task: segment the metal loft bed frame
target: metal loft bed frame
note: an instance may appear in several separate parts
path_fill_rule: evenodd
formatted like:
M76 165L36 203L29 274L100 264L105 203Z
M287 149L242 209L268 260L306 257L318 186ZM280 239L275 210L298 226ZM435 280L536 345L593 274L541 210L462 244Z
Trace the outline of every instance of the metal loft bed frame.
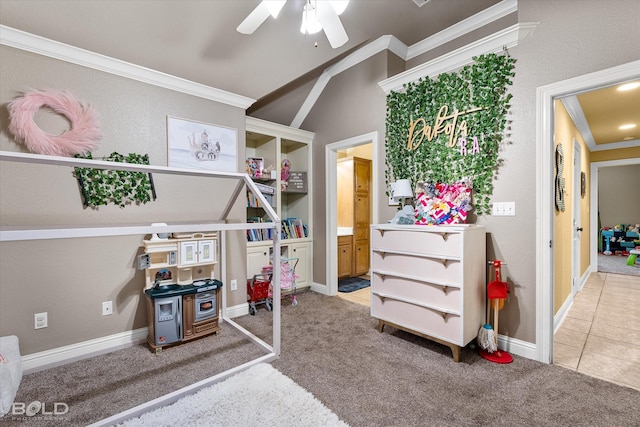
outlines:
M275 229L273 241L274 265L280 265L280 244L281 220L248 175L244 173L230 173L113 162L0 151L0 162L26 163L58 166L81 167L188 176L196 176L236 181L236 185L230 198L220 217L215 221L203 223L180 223L163 226L155 226L139 224L117 224L111 225L38 227L0 226L0 242L53 239L102 237L109 236L142 235L159 233L213 231L220 231L220 243L221 249L220 268L221 280L226 283L226 232L253 229ZM258 363L269 362L279 358L281 350L281 293L280 286L273 286L273 345L268 344L226 316L226 287L222 287L222 299L220 321L228 323L255 343L267 351L265 355L186 387L92 424L92 426L114 425L152 410L172 403L185 396L223 380ZM245 188L246 185L260 201L271 222L257 223L226 223L230 211ZM280 283L280 269L274 269L273 279L276 283Z

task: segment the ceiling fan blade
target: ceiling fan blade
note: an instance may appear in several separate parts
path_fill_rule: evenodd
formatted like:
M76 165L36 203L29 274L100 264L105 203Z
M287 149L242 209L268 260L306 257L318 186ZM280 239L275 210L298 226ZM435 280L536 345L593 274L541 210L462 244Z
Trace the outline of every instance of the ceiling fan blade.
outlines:
M269 9L264 1L261 1L256 7L242 22L237 28L237 31L244 34L252 34L270 15Z
M335 10L329 2L319 1L317 4L317 15L318 19L321 24L329 42L334 49L342 46L348 41L348 37L344 28Z

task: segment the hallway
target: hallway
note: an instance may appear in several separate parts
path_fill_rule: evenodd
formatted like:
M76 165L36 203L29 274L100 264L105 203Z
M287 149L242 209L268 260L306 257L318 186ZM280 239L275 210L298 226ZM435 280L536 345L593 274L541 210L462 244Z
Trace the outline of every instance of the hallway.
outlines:
M556 332L554 338L554 364L621 385L640 390L640 277L606 273L591 273L582 290L576 294L574 301L566 317Z

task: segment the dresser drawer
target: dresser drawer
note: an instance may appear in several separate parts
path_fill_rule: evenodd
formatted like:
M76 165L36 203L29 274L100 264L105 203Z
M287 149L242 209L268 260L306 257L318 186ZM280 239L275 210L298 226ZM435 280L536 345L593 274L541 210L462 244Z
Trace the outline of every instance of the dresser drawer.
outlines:
M418 256L409 256L405 254L400 254L374 251L372 254L372 263L375 271L420 277L425 277L438 283L442 283L462 286L463 270L460 260L447 260Z
M382 275L374 272L371 277L372 285L372 291L394 296L400 299L407 299L427 302L431 305L453 311L462 312L461 289L456 287L445 287L431 283L388 275Z
M461 245L462 237L459 232L451 232L453 233L403 230L391 230L373 229L371 235L371 244L373 249L379 249L436 255L456 257L461 257Z
M459 345L466 345L462 343L462 335L461 320L460 316L453 314L448 314L443 317L442 313L417 305L402 301L395 300L391 298L382 298L374 293L371 303L371 315L375 318L388 321L408 329L415 331Z

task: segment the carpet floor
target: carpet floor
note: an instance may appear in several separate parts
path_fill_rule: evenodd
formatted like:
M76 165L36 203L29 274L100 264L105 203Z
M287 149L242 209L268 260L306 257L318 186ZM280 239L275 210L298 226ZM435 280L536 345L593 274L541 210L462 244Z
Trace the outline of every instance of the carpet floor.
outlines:
M608 273L612 273L635 276L640 276L640 262L636 262L636 264L631 266L627 265L628 256L608 255L598 254L598 272Z
M460 363L454 363L449 348L389 327L379 334L367 307L337 298L310 292L299 292L299 305L294 307L284 302L282 309L282 355L271 365L306 390L350 426L484 426L503 425L526 426L623 426L640 425L640 392L554 365L548 365L516 356L512 364L500 365L483 360L472 348L463 348ZM81 426L102 419L184 386L198 381L255 357L256 345L244 341L233 328L224 325L220 335L167 349L157 356L141 345L26 376L18 392L17 401L68 402L69 413L55 420L55 425ZM271 342L272 313L261 307L255 316L248 315L234 320L267 342ZM50 419L11 420L5 417L0 424L28 427L53 425Z

